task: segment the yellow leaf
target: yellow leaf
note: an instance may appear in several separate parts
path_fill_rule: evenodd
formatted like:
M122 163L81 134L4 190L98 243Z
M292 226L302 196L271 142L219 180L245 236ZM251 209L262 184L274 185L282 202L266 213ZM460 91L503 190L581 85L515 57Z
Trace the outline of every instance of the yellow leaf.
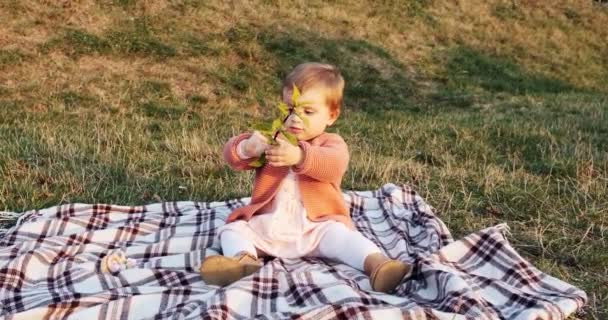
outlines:
M257 168L261 167L264 164L259 160L261 159L257 159L249 163L249 167L250 166Z
M258 168L264 165L266 161L264 152L258 159L257 159L249 163L250 166Z
M270 124L264 123L257 123L253 125L253 129L261 132L264 131L269 131L271 130L271 126L268 125Z
M292 101L292 105L295 107L297 107L299 102L298 102L301 95L300 91L299 90L295 84L293 86Z
M303 108L298 108L296 109L295 110L296 114L304 123L307 128L309 125L309 119L303 114L302 109Z
M289 132L281 130L282 134L284 135L288 142L289 142L293 145L298 145L298 141L295 135L294 135Z
M271 131L275 132L282 127L283 123L282 123L281 119L275 119L272 124L272 128Z
M309 119L305 116L301 117L300 117L304 123L306 127L309 127Z
M278 107L282 115L285 116L289 114L289 109L288 105L280 101Z

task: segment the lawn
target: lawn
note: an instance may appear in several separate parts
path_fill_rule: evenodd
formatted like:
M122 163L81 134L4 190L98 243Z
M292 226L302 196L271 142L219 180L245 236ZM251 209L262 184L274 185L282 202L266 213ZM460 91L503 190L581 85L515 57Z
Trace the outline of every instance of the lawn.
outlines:
M374 2L340 1L330 5L320 1L293 3L285 1L210 2L202 1L143 2L123 0L68 2L3 1L0 5L0 172L0 210L19 212L72 202L134 204L179 200L213 201L250 195L252 175L230 171L221 158L221 146L231 136L247 130L257 121L273 118L282 78L299 62L320 61L338 65L346 79L345 104L341 117L331 131L342 135L350 147L351 161L342 185L343 190L373 190L388 182L413 185L432 206L456 238L505 221L511 228L510 240L518 251L543 271L585 289L590 299L586 312L571 318L608 319L608 96L608 7L592 1L554 1L549 4L523 1L443 1L423 0Z

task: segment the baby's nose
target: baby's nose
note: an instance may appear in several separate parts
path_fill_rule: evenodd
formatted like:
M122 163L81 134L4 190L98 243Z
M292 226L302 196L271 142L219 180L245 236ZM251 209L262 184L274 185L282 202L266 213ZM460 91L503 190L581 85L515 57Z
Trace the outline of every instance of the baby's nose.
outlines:
M300 117L296 116L298 115L294 113L295 114L292 114L289 118L289 122L294 123L300 123L301 121Z

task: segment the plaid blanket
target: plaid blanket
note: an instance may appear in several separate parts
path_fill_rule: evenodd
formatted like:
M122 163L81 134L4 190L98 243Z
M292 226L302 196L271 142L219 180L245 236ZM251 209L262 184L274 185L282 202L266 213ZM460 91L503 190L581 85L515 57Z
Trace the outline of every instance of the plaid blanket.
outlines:
M197 270L204 257L220 253L216 231L233 208L247 204L249 197L222 202L168 202L133 207L98 204L72 204L25 212L14 227L4 231L0 239L0 314L7 319L67 318L72 319L270 319L394 319L563 319L583 306L587 298L583 291L538 270L518 254L509 244L504 235L506 227L501 225L488 228L456 241L428 204L409 187L388 184L377 190L344 193L354 221L360 231L392 257L415 265L412 278L402 283L393 295L371 292L368 279L363 273L345 265L319 259L272 259L258 272L225 288L205 285ZM112 273L100 273L100 261L109 252L119 248L136 261L135 267Z

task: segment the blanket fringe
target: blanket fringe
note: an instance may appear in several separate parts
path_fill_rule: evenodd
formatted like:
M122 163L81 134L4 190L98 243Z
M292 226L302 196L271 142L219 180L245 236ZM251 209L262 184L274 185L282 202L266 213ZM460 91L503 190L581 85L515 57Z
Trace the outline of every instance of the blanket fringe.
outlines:
M4 211L0 211L0 222L9 221L13 221L18 219L22 214L23 213L19 213Z
M511 230L507 223L502 223L497 225L493 228L495 228L502 233L504 234L502 235L510 236L512 235Z
M13 222L17 221L22 214L20 213L11 212L7 211L0 211L0 224L3 224L9 222ZM9 230L11 228L8 228L0 226L0 239L4 238L4 237Z

